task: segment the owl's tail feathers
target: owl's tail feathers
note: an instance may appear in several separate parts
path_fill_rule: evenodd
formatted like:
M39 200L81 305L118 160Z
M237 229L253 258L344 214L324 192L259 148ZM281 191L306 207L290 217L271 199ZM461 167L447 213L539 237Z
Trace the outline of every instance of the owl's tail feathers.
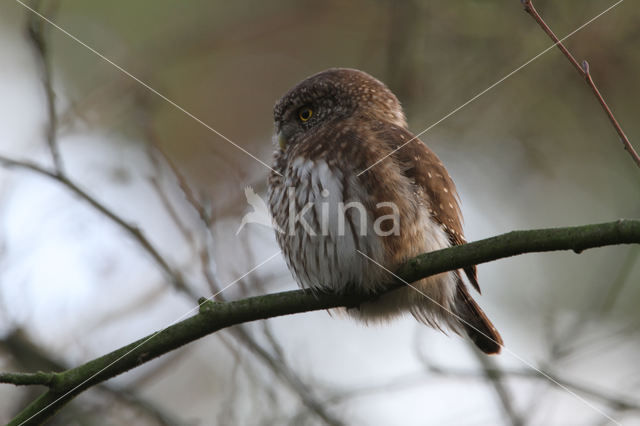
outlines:
M473 299L468 292L463 282L459 281L457 287L455 301L455 313L459 317L461 325L469 337L475 344L478 348L487 354L497 354L500 352L503 342L499 333L483 311Z

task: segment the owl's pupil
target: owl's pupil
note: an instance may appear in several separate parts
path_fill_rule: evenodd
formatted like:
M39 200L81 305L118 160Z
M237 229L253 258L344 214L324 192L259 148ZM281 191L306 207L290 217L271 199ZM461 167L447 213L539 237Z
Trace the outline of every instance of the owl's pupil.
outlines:
M300 119L304 121L305 121L309 120L312 114L311 109L307 108L303 108L305 109L300 110L299 115Z

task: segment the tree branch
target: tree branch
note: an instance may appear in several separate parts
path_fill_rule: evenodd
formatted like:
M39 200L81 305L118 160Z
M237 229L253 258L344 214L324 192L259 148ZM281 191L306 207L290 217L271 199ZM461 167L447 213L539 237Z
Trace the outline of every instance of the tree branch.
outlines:
M63 164L57 142L57 116L55 104L55 93L53 89L51 64L48 52L49 49L45 39L44 28L44 21L35 14L29 14L27 26L27 32L30 40L34 47L41 70L42 78L42 83L45 93L47 108L48 119L46 133L46 139L52 159L55 170L59 173L63 173ZM35 9L39 9L39 1L34 6ZM56 8L57 4L53 3L52 9Z
M516 408L511 393L504 382L505 376L502 370L494 360L482 353L469 343L470 350L479 362L483 373L488 382L493 388L495 392L506 420L513 426L524 426L525 422L523 417Z
M0 373L0 383L13 384L17 386L32 385L41 385L48 386L51 384L56 373L48 372L40 372L33 373Z
M640 157L631 144L628 138L621 127L610 108L607 104L596 85L590 73L589 63L585 60L580 65L578 62L546 23L534 7L532 0L521 0L525 11L532 17L551 39L585 81L594 94L620 138L624 146L638 167L640 167Z
M534 379L548 382L550 376L556 382L579 393L589 396L609 406L622 410L640 410L640 402L633 399L626 395L618 393L614 393L594 388L577 381L557 374L552 370L543 369L538 371L519 369L491 369L482 371L461 369L455 369L428 364L426 366L428 371L435 374L454 377L486 379L486 374L499 374L506 377L518 377Z
M39 397L14 418L10 424L18 425L28 422L39 423L50 417L67 402L87 388L118 375L177 348L224 328L246 322L309 311L342 307L355 307L373 297L354 294L314 294L307 290L296 290L226 302L213 302L201 298L200 310L197 315L169 326L157 332L78 367L56 374L49 384L49 390ZM610 245L640 243L640 220L619 220L615 222L574 227L516 231L490 238L421 255L409 261L396 272L405 281L412 282L425 277L473 264L477 264L525 253L564 250L572 250L578 253L586 249ZM400 288L399 283L391 288Z
M29 370L39 370L35 373L0 373L0 381L17 385L42 385L47 386L55 375L54 371L63 371L69 368L62 362L56 359L45 350L32 342L24 331L15 328L0 341L0 348L4 351L22 368ZM122 386L115 386L109 383L98 384L94 389L118 402L136 410L136 412L156 421L161 425L175 425L184 423L177 419L157 405L136 393L133 384ZM37 395L38 388L31 388L32 392L26 392L21 400L29 401ZM79 405L86 405L86 401L76 406L76 410L71 409L67 414L67 418L72 418L77 412ZM163 368L162 364L155 366L153 370L147 371L145 375L153 374L159 368ZM164 357L164 363L173 361L176 357ZM140 382L140 378L136 378L135 386ZM96 409L101 404L96 404ZM42 370L54 372L42 372ZM89 405L95 405L91 401Z

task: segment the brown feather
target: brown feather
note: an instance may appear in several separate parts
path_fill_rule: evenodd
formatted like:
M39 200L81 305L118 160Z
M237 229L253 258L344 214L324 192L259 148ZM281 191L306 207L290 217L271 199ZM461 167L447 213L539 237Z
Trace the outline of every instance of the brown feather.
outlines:
M390 148L394 150L407 143L401 148L392 155L405 167L405 175L414 181L417 186L423 190L429 201L428 209L434 220L440 224L448 235L452 245L458 245L466 243L463 231L463 220L459 203L459 199L455 185L444 166L436 154L432 151L419 139L406 143L414 137L409 131L403 128L384 126L385 131L393 134L383 135L382 140L393 141ZM463 269L473 287L480 293L476 266L472 265Z
M485 314L469 294L463 282L460 280L457 286L455 313L460 317L462 325L470 339L484 352L488 354L495 354L499 353L503 345L503 341L498 331Z

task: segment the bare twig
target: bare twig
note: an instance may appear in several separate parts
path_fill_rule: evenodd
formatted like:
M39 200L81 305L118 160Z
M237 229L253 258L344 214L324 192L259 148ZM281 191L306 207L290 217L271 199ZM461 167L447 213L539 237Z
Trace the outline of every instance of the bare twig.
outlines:
M161 183L160 172L161 169L159 161L154 150L150 146L149 152L149 156L157 175L150 176L149 180L163 206L178 229L194 252L197 250L195 237L181 218Z
M296 393L305 407L316 416L329 425L343 425L343 421L329 411L311 391L311 389L285 361L282 355L280 347L269 332L265 322L265 334L276 356L273 355L251 335L247 326L239 325L228 330L232 337L245 347L264 365L291 390ZM176 180L187 201L197 213L206 234L204 243L199 251L202 275L207 283L212 294L216 294L216 300L224 302L226 298L220 292L221 287L219 280L212 270L213 257L208 239L213 237L212 228L213 220L204 207L198 200L185 177L162 149L159 144L158 138L151 126L147 125L146 130L147 137L150 144L150 154L155 167L159 168L160 164L154 153L158 153L163 157ZM156 188L166 208L174 212L173 219L183 234L191 235L185 228L160 185L158 181ZM245 254L251 263L252 252L248 246ZM224 339L223 341L231 351L232 349ZM193 242L193 238L186 238ZM259 284L254 287L261 288ZM236 286L243 284L239 282Z
M490 384L491 384L495 391L503 411L512 426L521 426L525 424L524 418L516 410L509 391L503 382L505 377L504 373L494 360L491 359L480 352L473 346L470 343L469 347L481 366L482 367L482 371Z
M206 229L210 229L213 221L211 217L202 204L197 198L188 183L185 177L174 163L160 146L155 138L150 138L153 148L159 152L171 170L177 181L180 188L189 204L195 209Z
M640 167L640 157L633 147L614 115L612 111L604 99L591 76L588 62L584 60L581 65L573 56L542 18L535 8L532 0L521 0L525 11L532 17L551 39L585 81L592 91L613 126L625 148L628 152L638 167Z
M602 316L610 312L610 311L618 299L625 285L629 284L634 281L629 279L634 268L640 259L640 251L636 246L634 249L630 250L621 266L618 274L609 286L607 293L603 297L599 293L597 300L594 300L595 311L597 315Z
M83 190L63 173L56 173L48 170L32 162L11 159L0 155L0 164L5 167L12 168L21 168L49 178L55 180L86 201L93 207L125 230L144 248L167 275L175 287L182 292L195 299L197 297L190 287L186 285L178 271L174 271L140 230L126 221ZM340 420L327 413L316 398L312 396L307 387L290 368L283 368L283 364L278 362L243 329L231 333L244 344L280 378L298 393L304 404L328 424L343 424ZM207 215L201 214L201 221L209 220ZM207 280L212 280L212 276L207 274ZM214 288L215 281L211 281L210 285ZM199 213L204 212L203 208Z
M195 300L196 295L185 282L178 270L173 269L146 237L138 227L130 224L81 188L70 178L64 172L62 158L59 152L56 138L58 121L55 106L55 95L52 87L50 63L43 32L43 21L35 15L31 15L29 33L42 64L43 83L45 88L49 118L46 137L53 161L54 172L33 163L0 156L0 164L6 167L22 168L52 179L63 185L127 232L151 257L169 279L175 288ZM271 356L268 351L256 342L244 328L239 327L231 333L244 344L279 377L300 395L301 399L306 406L328 424L343 424L340 420L329 414L311 394L307 387L291 369ZM185 178L171 160L162 150L156 140L155 136L148 138L153 142L153 146L160 152L171 169L188 202L197 212L207 231L211 234L212 217L198 200ZM168 199L163 198L164 193L157 182L152 180L152 185L157 191L165 207L182 233L191 236L188 241L193 243L193 237L184 226ZM42 375L23 375L19 372L18 375L4 375L1 379L21 381L25 383L44 379ZM207 247L207 256L201 257L208 267L212 259ZM213 282L211 274L204 274L211 286Z
M613 392L605 391L568 378L561 374L558 374L552 370L540 366L537 370L527 369L499 368L496 366L485 365L481 371L475 370L439 366L433 363L425 353L416 346L416 356L425 368L428 373L449 377L471 378L484 379L491 379L491 376L514 377L518 377L534 379L547 383L549 378L565 387L598 400L613 408L624 410L640 411L640 400L629 398L625 395Z
M165 274L176 288L196 299L197 295L186 285L179 272L170 267L168 263L154 246L137 226L130 224L91 195L81 188L63 173L50 171L32 162L21 160L16 160L0 155L0 165L9 168L18 168L30 171L58 182L74 194L78 196L89 204L95 209L127 232L150 256Z
M624 395L597 389L574 380L563 377L548 370L542 370L543 374L532 370L504 369L499 372L495 370L486 370L490 374L502 374L507 377L521 377L541 380L547 382L547 376L566 387L585 395L587 395L604 403L611 407L623 410L640 410L640 402L632 399ZM435 374L466 378L486 378L485 372L480 372L473 370L456 369L441 367L433 365L427 365L428 371Z
M343 425L344 422L328 411L322 402L316 397L307 384L304 383L299 377L282 359L274 357L263 347L256 342L247 332L246 327L234 327L229 331L234 335L259 358L270 367L277 377L289 386L292 390L296 392L301 399L302 403L313 413L323 420L326 424L336 426Z
M425 383L432 382L433 375L452 378L487 380L487 375L499 375L506 378L522 378L547 382L545 375L551 377L556 381L566 387L600 401L609 406L621 410L640 411L640 400L631 398L626 395L607 391L569 379L548 369L541 370L544 374L531 370L508 368L489 368L481 370L440 366L432 362L422 351L418 349L417 356L425 368L425 372L412 372L378 384L370 384L345 390L335 393L324 401L329 404L339 404L354 398L381 393L387 394L393 391L403 391L409 388L424 386Z
M259 360L271 370L274 374L279 379L298 395L304 406L328 425L341 425L345 423L329 412L322 402L311 392L310 388L285 361L281 348L268 328L268 323L264 322L265 335L276 355L273 355L253 338L245 325L241 324L229 329L229 333L244 346ZM218 280L209 269L210 255L208 247L204 247L201 251L203 274L213 292L218 293L221 287ZM221 294L217 294L216 300L224 302L226 298Z
M36 52L42 75L42 82L45 93L48 118L46 133L46 139L52 159L54 167L57 173L63 173L63 164L57 142L57 118L55 102L55 94L52 83L52 73L47 43L46 43L44 31L44 21L34 14L28 14L29 18L27 24L27 32ZM34 8L39 10L39 0Z
M594 296L589 309L582 311L573 322L565 331L549 338L550 357L554 361L567 356L576 349L575 344L578 337L582 336L585 330L586 326L590 321L599 320L609 311L617 299L624 286L629 280L630 275L639 258L640 252L637 247L633 247L628 253L620 268L617 275L607 287L608 289L604 295L599 290Z

